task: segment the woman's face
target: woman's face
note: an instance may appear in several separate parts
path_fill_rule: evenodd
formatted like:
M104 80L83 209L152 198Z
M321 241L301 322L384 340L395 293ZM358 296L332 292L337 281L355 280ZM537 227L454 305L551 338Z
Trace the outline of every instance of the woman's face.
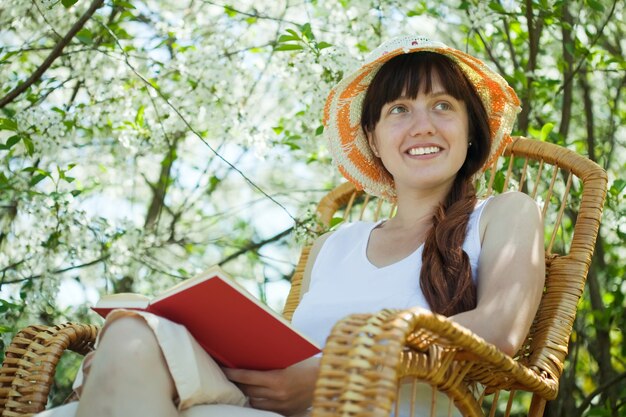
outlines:
M430 94L420 91L415 99L402 95L397 99L384 105L381 111L380 118L373 132L368 133L369 142L375 154L380 157L385 167L393 177L399 195L404 188L415 189L429 189L435 187L450 187L457 173L466 159L468 146L468 115L465 103L446 93L435 75L432 80L432 88Z

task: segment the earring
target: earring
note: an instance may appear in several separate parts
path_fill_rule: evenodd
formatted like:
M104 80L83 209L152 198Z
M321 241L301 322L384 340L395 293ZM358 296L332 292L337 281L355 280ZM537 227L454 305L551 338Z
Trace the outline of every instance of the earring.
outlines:
M472 141L469 141L468 144L468 148L472 146Z

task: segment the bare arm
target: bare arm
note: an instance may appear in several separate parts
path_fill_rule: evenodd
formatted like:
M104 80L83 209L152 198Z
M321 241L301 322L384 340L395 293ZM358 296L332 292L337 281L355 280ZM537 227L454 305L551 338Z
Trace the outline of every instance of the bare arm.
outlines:
M452 320L468 328L509 355L514 355L523 342L534 317L543 291L545 271L543 224L539 210L535 202L523 193L512 192L496 196L485 208L481 221L481 229L483 229L481 254L479 259L477 305L476 309L453 316Z
M323 245L326 240L333 232L327 232L316 239L312 246L308 257L303 276L302 281L300 293L300 300L302 299L303 295L307 292L309 288L312 270L316 259Z
M306 410L312 404L314 386L318 376L320 357L313 357L282 370L262 371L224 369L225 373L230 380L236 383L246 396L250 397L250 404L255 408L278 412L282 414L289 415ZM331 233L326 233L316 239L311 249L304 272L300 295L300 299L308 291L313 265L323 244Z
M249 399L251 406L258 409L273 411L285 415L292 415L306 410L312 404L313 393L319 370L320 357L312 357L282 370L262 371L231 369L224 369L226 376L238 386Z

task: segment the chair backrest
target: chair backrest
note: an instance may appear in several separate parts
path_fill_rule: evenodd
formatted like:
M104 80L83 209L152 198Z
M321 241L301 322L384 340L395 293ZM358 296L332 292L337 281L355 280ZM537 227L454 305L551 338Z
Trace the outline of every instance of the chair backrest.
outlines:
M518 137L506 149L503 157L487 170L479 190L485 196L511 190L517 190L527 193L538 203L542 210L545 228L546 258L546 281L544 294L533 324L524 344L516 358L535 371L551 380L548 391L543 393L545 397L554 397L558 388L558 381L562 371L578 302L581 297L594 248L606 192L607 180L606 172L594 162L565 148L549 143ZM318 205L319 222L327 229L337 217L348 220L368 219L372 220L393 215L395 207L379 199L372 198L357 190L350 183L344 183L330 192ZM292 287L283 314L290 319L300 299L300 288L302 276L309 253L309 248L305 248L292 280Z

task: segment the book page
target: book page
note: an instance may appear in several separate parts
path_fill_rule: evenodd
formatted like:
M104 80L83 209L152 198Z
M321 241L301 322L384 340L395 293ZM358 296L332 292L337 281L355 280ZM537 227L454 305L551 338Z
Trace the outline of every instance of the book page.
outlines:
M144 309L148 306L150 301L149 297L140 294L130 293L120 293L116 294L103 295L93 308L125 308Z

